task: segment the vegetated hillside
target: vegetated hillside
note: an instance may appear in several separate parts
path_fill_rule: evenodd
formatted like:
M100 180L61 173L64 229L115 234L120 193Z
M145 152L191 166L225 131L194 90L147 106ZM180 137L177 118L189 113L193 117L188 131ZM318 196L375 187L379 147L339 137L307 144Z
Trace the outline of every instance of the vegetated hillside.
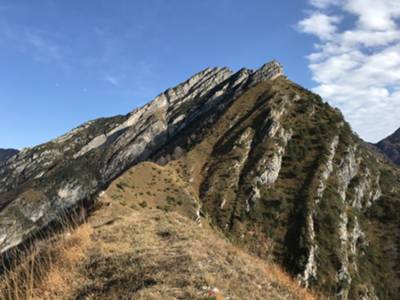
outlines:
M175 88L160 95L152 102L128 115L90 122L56 140L21 153L0 168L0 250L4 252L21 243L73 208L81 204L91 207L97 194L126 169L145 160L152 160L169 171L157 174L157 166L140 165L126 197L121 197L120 201L136 201L137 205L168 214L172 211L200 221L202 215L235 244L267 261L273 259L304 284L330 298L347 299L395 299L399 293L400 276L399 267L400 182L398 170L368 148L354 135L338 110L332 108L317 96L285 78L278 63L273 62L254 72L244 69L234 74L226 69L207 69ZM126 188L121 181L120 190Z
M398 130L388 137L380 141L380 142L374 145L387 157L397 165L400 165L400 129L398 129Z
M320 98L283 78L279 78L274 81L266 81L249 90L240 97L222 114L208 126L194 126L181 133L170 145L156 156L158 162L169 160L169 153L183 153L178 162L189 180L198 191L203 211L230 237L262 257L269 256L272 252L275 259L303 281L305 285L324 292L326 296L344 299L395 299L399 289L399 172L368 149L352 132L339 111L322 102Z
M4 163L6 161L11 157L19 152L18 150L12 149L0 149L0 164Z
M14 272L7 274L6 280L0 281L0 289L4 299L14 299L17 292L20 299L150 299L156 300L179 299L217 300L230 299L315 299L312 295L302 288L277 266L250 255L227 241L222 234L214 230L208 225L207 220L198 218L196 214L198 205L189 188L171 168L164 168L152 163L143 163L133 168L120 177L99 197L95 210L84 223L58 237L45 240L37 245L35 255L29 254ZM29 279L33 275L37 279L31 284ZM18 291L15 283L19 280Z

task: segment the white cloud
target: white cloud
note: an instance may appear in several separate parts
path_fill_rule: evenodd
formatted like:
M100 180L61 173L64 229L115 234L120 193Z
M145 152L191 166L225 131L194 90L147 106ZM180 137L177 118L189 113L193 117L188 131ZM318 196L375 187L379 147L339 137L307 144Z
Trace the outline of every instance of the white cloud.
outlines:
M335 33L337 29L336 24L340 22L340 17L336 16L330 16L317 12L316 12L307 18L299 22L299 29L304 32L316 35L321 39L327 39L331 38L334 33Z
M310 4L314 7L312 13L298 24L299 29L304 32L316 36L320 40L315 46L315 51L308 56L310 62L309 66L313 74L313 80L318 84L313 90L320 94L332 104L340 108L355 130L365 139L369 141L376 141L390 134L400 126L400 62L400 0L344 0L340 1L318 0L310 0Z
M373 30L390 30L398 27L394 19L400 16L400 2L397 0L347 0L343 8L347 11L354 14L358 17L358 26L362 28Z
M381 46L385 46L399 39L400 34L399 30L376 31L360 30L350 30L342 33L341 39L343 44L349 46L356 46L361 45L367 47Z

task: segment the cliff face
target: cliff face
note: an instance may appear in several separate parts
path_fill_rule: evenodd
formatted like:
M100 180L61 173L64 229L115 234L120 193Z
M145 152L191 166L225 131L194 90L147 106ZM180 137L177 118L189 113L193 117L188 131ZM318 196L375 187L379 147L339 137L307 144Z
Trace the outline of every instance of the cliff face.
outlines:
M260 257L277 261L302 282L328 296L343 299L392 299L398 295L400 280L399 267L400 181L399 172L370 150L352 132L339 111L332 108L317 96L286 79L279 63L272 62L255 71L244 69L234 73L224 68L206 69L175 88L167 90L147 105L127 115L92 121L49 143L23 151L6 162L0 169L0 248L3 252L19 244L74 207L94 201L97 195L124 171L144 160L150 160L171 170L170 177L162 179L167 183L174 178L175 183L158 190L139 176L133 184L138 190L129 195L140 206L151 205L154 209L167 210L174 208L200 224L207 219L234 242ZM167 204L156 202L164 197Z
M247 89L264 80L280 75L281 69L279 63L273 62L254 72L244 69L236 73L224 68L207 69L195 75L185 82L161 94L148 104L126 115L91 121L54 140L31 149L25 149L1 166L0 173L0 251L3 252L22 242L26 236L44 227L65 211L82 202L87 202L117 176L128 167L145 159L168 142L178 133L192 124L194 120L204 115L212 116L225 107Z
M0 149L0 164L4 163L6 161L11 157L19 152L18 150L12 149Z
M400 129L398 129L398 130L388 137L384 139L375 145L382 153L397 165L400 165Z

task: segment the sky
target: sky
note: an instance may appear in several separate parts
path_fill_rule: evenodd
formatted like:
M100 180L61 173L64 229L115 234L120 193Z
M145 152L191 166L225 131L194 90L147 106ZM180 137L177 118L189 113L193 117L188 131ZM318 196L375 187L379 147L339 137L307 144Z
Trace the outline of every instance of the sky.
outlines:
M240 1L232 0L113 0L60 1L52 0L0 0L0 148L17 148L30 147L50 140L91 119L126 113L144 104L166 89L174 86L207 67L226 66L234 70L245 67L254 69L273 59L280 61L290 79L318 93L332 105L340 108L356 132L365 140L376 141L388 135L400 126L400 37L400 0L285 0L277 1L255 0Z

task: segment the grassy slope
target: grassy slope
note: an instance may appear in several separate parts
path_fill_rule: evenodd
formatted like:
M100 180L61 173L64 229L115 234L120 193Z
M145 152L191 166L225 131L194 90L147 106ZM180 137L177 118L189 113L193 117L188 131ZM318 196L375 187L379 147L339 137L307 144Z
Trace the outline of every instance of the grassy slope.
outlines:
M278 267L248 254L226 241L223 236L207 225L207 220L203 219L200 225L195 219L191 205L186 205L193 200L180 198L182 191L174 187L182 187L179 179L169 167L164 168L151 163L144 163L133 168L116 180L100 198L98 206L86 223L68 233L37 246L41 250L36 257L28 256L26 266L7 278L18 278L36 271L36 280L27 280L20 288L19 298L48 299L219 299L313 299L312 295L298 287L296 283ZM17 299L14 288L11 296L7 294L4 280L2 290L6 299ZM49 255L57 260L45 260L39 265L31 263ZM213 297L208 297L213 289L219 289ZM170 198L181 199L182 203L174 202ZM30 294L26 294L23 287L28 287ZM143 183L140 188L136 188L139 180ZM166 186L165 179L172 180Z

